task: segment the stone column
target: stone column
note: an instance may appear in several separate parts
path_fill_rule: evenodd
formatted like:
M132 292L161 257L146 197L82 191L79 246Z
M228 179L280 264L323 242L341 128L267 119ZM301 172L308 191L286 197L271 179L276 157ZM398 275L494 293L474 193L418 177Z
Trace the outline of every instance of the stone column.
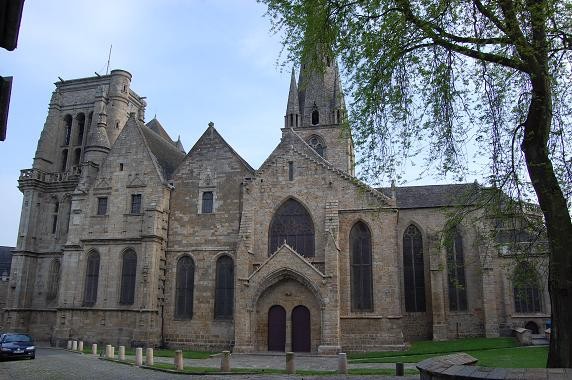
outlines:
M230 366L230 355L231 357L230 351L223 351L221 359L221 366L220 368L221 372L229 372L231 371Z
M437 235L430 235L428 239L430 267L430 278L432 302L433 336L433 341L441 341L447 339L447 325L445 319L445 301L444 297L443 268L445 267L442 258L444 254L441 250Z
M121 361L125 361L125 346L119 346L119 360Z
M97 355L97 344L93 343L95 344L92 344L92 353L93 355Z
M143 362L142 353L142 348L138 347L140 348L136 348L135 363L136 366L141 366Z
M149 366L153 366L154 364L153 352L153 348L147 348L146 351L146 365Z
M341 374L347 375L348 373L348 368L347 357L346 353L339 353L338 356L338 373Z
M182 371L184 368L184 363L182 350L176 350L175 355L174 362L176 369L177 370Z
M499 337L499 325L497 305L497 291L498 285L495 279L494 265L493 264L491 254L486 247L479 247L480 251L482 272L482 286L483 304L485 335L488 338Z
M74 340L73 342L72 340L72 349L73 351L77 351L78 347L78 341Z
M287 352L286 355L286 370L287 374L294 374L295 372L295 357L293 352Z
M84 346L84 342L83 341L79 341L78 344L78 351L83 353Z

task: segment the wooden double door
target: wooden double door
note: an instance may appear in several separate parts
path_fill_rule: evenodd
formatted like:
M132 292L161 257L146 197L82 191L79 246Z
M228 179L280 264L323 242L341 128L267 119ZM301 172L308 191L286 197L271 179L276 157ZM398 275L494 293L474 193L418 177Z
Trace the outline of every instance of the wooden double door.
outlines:
M302 305L298 305L292 310L291 317L291 343L293 352L311 352L311 323L310 312L308 308ZM273 305L268 312L268 351L279 351L284 352L286 347L286 311L281 305Z

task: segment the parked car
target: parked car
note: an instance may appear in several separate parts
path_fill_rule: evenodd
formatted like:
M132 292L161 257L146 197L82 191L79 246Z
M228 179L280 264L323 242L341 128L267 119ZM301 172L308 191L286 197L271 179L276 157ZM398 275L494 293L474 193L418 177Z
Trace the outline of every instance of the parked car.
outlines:
M30 335L21 333L4 333L0 335L0 358L15 357L27 357L31 359L35 359L35 346L32 338Z

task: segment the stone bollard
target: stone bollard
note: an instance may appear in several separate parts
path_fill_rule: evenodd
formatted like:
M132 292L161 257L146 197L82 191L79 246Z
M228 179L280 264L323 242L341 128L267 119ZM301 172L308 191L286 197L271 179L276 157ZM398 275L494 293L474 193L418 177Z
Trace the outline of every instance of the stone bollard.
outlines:
M338 373L341 374L347 375L348 373L347 357L346 353L339 353L338 356Z
M116 347L112 346L110 348L110 358L113 359L115 358L115 348Z
M110 358L111 356L111 345L106 345L105 354L105 358Z
M230 355L231 357L230 351L223 351L222 354L223 354L221 357L221 363L220 368L221 372L229 372L231 371L230 366Z
M136 366L141 366L143 362L142 348L138 347L140 348L136 348L136 352L135 363Z
M72 349L72 341L70 340L68 340L67 345L67 349L70 350Z
M286 355L286 370L287 374L295 374L295 363L294 359L295 357L293 352L287 352Z
M146 365L149 366L153 366L154 364L153 352L153 348L147 348L146 351Z
M83 353L83 348L84 350L83 345L84 345L83 341L79 341L78 344L78 351L82 353Z
M97 345L98 344L94 343L92 345L92 353L93 355L97 355L98 354L97 349Z
M174 363L176 368L176 370L181 371L184 369L184 365L183 354L182 350L176 350L175 353Z
M404 376L404 364L402 363L396 363L396 376Z
M119 346L119 360L121 361L125 361L125 346Z
M72 340L72 349L73 351L77 351L78 347L78 341L74 340L73 342Z

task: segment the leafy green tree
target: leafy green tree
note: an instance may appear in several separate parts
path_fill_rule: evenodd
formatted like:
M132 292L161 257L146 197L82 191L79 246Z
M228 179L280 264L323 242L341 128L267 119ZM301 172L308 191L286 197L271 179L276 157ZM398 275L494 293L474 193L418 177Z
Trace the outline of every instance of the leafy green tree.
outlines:
M364 175L370 180L395 175L395 168L419 151L418 141L427 141L426 159L437 167L439 173L452 173L462 178L468 161L466 144L470 141L480 144L476 155L488 158L485 173L492 184L517 197L534 194L544 216L550 248L549 290L551 299L553 327L548 367L572 367L572 225L569 211L572 177L572 159L570 152L572 129L571 105L572 7L570 0L258 0L267 5L274 30L282 32L289 59L301 57L311 66L320 67L324 55L336 55L341 61L352 94L351 121L354 141L362 157Z

